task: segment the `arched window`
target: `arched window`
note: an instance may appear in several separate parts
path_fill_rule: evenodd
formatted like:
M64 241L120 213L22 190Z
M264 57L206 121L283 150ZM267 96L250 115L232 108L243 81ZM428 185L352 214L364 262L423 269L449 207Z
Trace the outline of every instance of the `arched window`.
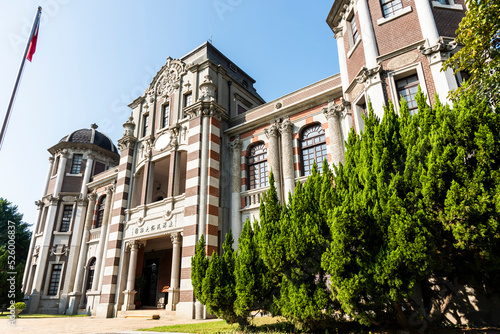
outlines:
M325 137L325 133L320 124L315 124L304 129L302 133L301 140L302 171L303 175L311 175L312 167L315 161L318 167L318 170L321 170L324 158L327 158L327 151Z
M106 198L106 196L103 196L99 202L99 204L96 221L95 224L95 228L99 228L103 225L102 224L104 217L104 213Z
M248 157L248 183L249 189L254 189L267 186L269 185L268 169L267 154L267 150L264 143L261 143L251 147Z
M92 284L94 276L96 262L96 258L94 257L93 257L90 262L88 267L88 271L86 287L85 291L93 289L92 288Z

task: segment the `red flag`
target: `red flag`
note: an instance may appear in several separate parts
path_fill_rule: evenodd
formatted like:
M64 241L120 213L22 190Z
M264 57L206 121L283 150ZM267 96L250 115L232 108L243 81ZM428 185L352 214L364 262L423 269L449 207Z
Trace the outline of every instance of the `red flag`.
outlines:
M31 40L26 58L28 60L31 62L32 61L32 57L36 50L37 39L38 35L39 27L39 21L38 19L37 25L34 32Z

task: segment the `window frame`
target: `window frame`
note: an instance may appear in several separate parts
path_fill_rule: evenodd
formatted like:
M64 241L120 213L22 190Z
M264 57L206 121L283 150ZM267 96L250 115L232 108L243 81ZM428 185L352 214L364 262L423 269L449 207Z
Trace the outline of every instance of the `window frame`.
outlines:
M323 170L322 169L322 165L325 158L326 158L328 162L328 148L326 144L326 133L323 128L321 123L317 122L318 123L313 123L306 126L300 131L299 144L300 155L301 169L301 176L307 176L311 175L312 168L315 160L319 171ZM306 160L304 158L304 153L308 150L312 150L314 157L311 164L311 159L307 160L310 165L308 167L308 171L306 171ZM317 127L321 128L319 135L315 135L310 137L304 137L305 133L310 129L318 128ZM317 158L317 152L316 148L321 147L321 152L325 152L321 156L321 163L318 163ZM314 139L324 137L323 141L316 143L315 144ZM305 142L312 139L312 144L304 145L304 141Z
M422 65L419 61L419 63L413 64L394 71L387 72L392 101L397 101L398 103L394 103L395 111L399 113L399 100L399 96L397 90L396 81L402 78L407 77L411 75L416 73L423 93L427 95L427 102L430 106L430 99L426 85Z
M85 288L86 288L85 291L93 290L92 289L93 283L93 279L95 275L96 259L95 255L94 257L93 256L89 261L87 267L87 272ZM92 275L90 275L91 273L92 271Z
M142 122L143 122L141 130L142 132L142 137L143 137L147 136L149 128L149 113L145 113L144 115L143 113Z
M170 120L171 112L170 103L168 102L162 106L162 127L160 128L165 128L169 126L170 124ZM167 113L168 110L168 115Z
M188 91L190 92L186 92L183 96L183 107L185 108L191 106L193 103L193 96L192 91ZM189 103L188 105L188 101L189 99Z
M62 233L70 232L70 230L72 226L72 221L74 210L74 205L72 204L63 204L59 221L59 226L58 231ZM67 209L70 208L69 216L66 216L66 209ZM66 230L62 230L64 226L68 226ZM69 219L66 222L65 219Z
M401 0L380 0L381 11L382 13L382 17L386 19L392 17L397 16L400 12L404 10L403 1ZM391 12L387 14L384 9L384 5L389 5L387 4L391 4L390 8ZM396 10L392 9L399 4L402 7ZM395 5L393 4L398 3Z
M64 262L49 261L48 263L50 270L47 270L46 275L46 276L43 294L43 299L58 299L60 295L62 278L64 273L66 263ZM51 284L53 269L55 265L61 265L61 267L59 277L59 281L57 285L57 291L55 295L51 294L49 294L49 289Z
M405 98L409 108L410 115L415 115L415 110L418 111L417 103L415 98L416 92L413 94L411 93L411 89L416 88L418 89L420 83L420 79L416 73L395 80L396 89L399 98L398 102L400 102L401 98ZM410 78L412 78L415 77L416 81L409 82ZM406 84L401 82L406 81Z
M267 149L264 142L258 142L251 145L248 149L247 160L246 158L247 166L246 170L247 174L247 183L246 185L248 190L252 190L262 188L269 186L269 169L268 154ZM258 169L258 173L252 175L258 175L258 184L258 186L256 182L252 187L252 177L251 170L255 165ZM258 147L262 147L264 152L258 154L252 155L252 151ZM265 155L264 159L255 160L257 161L250 162L251 159L253 159ZM265 176L263 182L261 182L261 175L263 172ZM257 181L255 178L254 181Z
M74 175L78 175L82 173L83 155L83 154L74 153L72 157L72 163L71 167L70 172L69 174ZM79 157L79 161L78 162L78 158L75 164L75 158L77 158Z
M97 212L95 220L93 226L94 229L100 228L102 227L102 223L104 220L104 213L106 202L107 196L105 195L103 195L99 200L96 206L97 206Z

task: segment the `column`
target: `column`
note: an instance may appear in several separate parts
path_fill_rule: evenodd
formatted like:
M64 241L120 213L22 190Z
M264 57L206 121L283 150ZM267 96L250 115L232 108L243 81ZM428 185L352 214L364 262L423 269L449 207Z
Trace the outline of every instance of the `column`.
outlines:
M344 164L345 162L344 147L341 133L340 124L340 112L346 109L343 105L344 104L336 105L333 100L329 102L328 108L324 108L323 112L328 121L328 132L330 140L330 148L332 156L332 161L338 168L340 163Z
M135 286L137 259L138 250L140 245L140 241L134 240L127 242L126 247L130 251L129 260L129 265L128 269L126 289L123 293L124 293L125 297L124 303L122 307L122 311L131 310L135 309L134 299L137 292L134 290Z
M432 46L437 42L439 38L439 34L436 26L431 6L430 1L426 0L416 0L415 3L419 21L424 39L427 39L428 43L428 46Z
M93 166L94 156L95 155L89 154L87 156L86 167L83 179L80 193L82 198L85 198L87 194L87 185L90 179L91 174Z
M48 193L47 192L50 180L52 174L54 159L53 157L49 157L49 166L47 174L46 181L44 186L44 190L43 191L42 196L44 196Z
M55 187L53 197L57 197L61 189L66 167L67 159L69 155L69 154L65 149L61 152L57 175Z
M32 260L35 241L36 237L35 236L37 230L38 232L38 227L42 218L42 216L44 205L43 201L36 201L35 203L37 206L38 211L37 218L37 222L35 226L32 234L28 256L26 260L26 264L24 273L23 278L23 291L27 296L31 291L31 287L33 275L32 268ZM50 177L50 172L51 168L49 168L49 179ZM53 158L52 161L53 163Z
M106 198L105 207L103 215L103 219L100 236L98 247L96 253L96 263L94 275L92 285L92 291L98 291L100 277L101 275L101 268L103 261L103 256L109 219L110 209L112 205L112 195L114 186L110 186L106 187Z
M207 202L207 194L208 172L208 157L209 143L208 143L210 136L209 129L210 123L210 116L207 110L203 110L203 113L201 117L201 150L200 183L200 192L199 196L200 200L199 212L198 229L198 240L203 234L207 239L206 226Z
M281 185L280 164L279 160L280 152L279 154L278 132L278 128L277 124L273 123L269 129L265 129L265 133L269 141L268 160L270 168L274 175L276 191L280 200L282 197Z
M340 26L333 30L335 38L337 42L338 54L339 60L339 64L341 76L342 89L343 94L349 85L349 81L347 69L347 64L345 47L344 43L343 30Z
M362 38L366 64L366 68L372 68L377 66L378 49L369 9L367 0L357 0L357 6L359 18L361 34Z
M288 199L289 193L293 194L294 190L295 182L294 161L293 146L293 142L292 135L293 125L287 116L280 125L279 130L281 134L282 142L282 156L284 187L284 201L288 204Z
M178 232L171 234L171 239L173 246L172 259L171 276L169 293L168 298L167 311L176 311L176 305L179 301L180 275L181 253L181 234Z
M78 259L78 261L73 288L72 292L69 294L70 298L67 314L76 314L78 309L79 308L83 308L83 298L81 298L83 294L82 287L85 270L87 247L87 241L89 240L89 236L92 223L95 204L97 195L94 192L86 196L88 201L84 230L82 238L82 243Z
M238 239L241 234L242 224L242 220L240 211L241 209L241 141L237 135L234 141L228 143L232 153L231 180L231 228L234 239L234 243L233 245L236 250L238 243Z

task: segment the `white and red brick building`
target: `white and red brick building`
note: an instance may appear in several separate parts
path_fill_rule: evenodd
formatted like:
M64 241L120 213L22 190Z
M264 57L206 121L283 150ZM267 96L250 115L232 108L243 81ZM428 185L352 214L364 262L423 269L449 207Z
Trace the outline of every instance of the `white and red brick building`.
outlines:
M454 32L465 10L463 0L335 0L327 20L337 39L341 72L267 103L255 92L253 79L210 44L206 43L179 59L168 58L145 92L130 104L131 116L124 124L124 134L117 144L119 149L94 126L73 132L49 149L51 156L46 185L41 200L37 202L39 210L23 282L29 312L76 314L80 311L103 317L120 316L140 306L160 309L183 318L203 317L203 307L195 301L191 281L191 258L200 235L206 236L207 254L220 250L223 237L231 228L236 241L246 218L257 218L261 196L269 187L269 171L273 171L280 199L286 202L296 183L307 178L314 161L321 163L325 157L330 164L344 162L344 142L351 127L362 132L362 114L370 100L379 116L388 99L397 100L402 93L410 102L419 83L433 103L436 91L445 101L447 92L461 82L450 71L440 72L441 63L452 53Z

